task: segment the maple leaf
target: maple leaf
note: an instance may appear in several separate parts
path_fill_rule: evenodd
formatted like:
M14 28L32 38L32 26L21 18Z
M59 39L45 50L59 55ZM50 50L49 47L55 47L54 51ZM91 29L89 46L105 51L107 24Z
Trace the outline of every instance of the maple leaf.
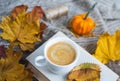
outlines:
M44 31L47 27L47 25L45 23L41 22L40 24L41 28L41 32L39 33L40 35L39 34L40 37L38 38L42 38L42 33L43 35Z
M103 63L105 64L109 62L109 61L113 61L120 60L120 44L119 46L120 40L120 30L118 30L112 35L107 34L109 33L103 33L105 34L101 35L97 43L97 48L95 52L96 53L92 55L94 56Z
M0 58L0 81L32 81L32 76L33 76L31 72L26 70L25 71L24 65L20 64L19 61L20 60L22 56L22 52L20 51L13 51L13 48L8 48L10 49L6 50L6 53L7 57L5 58Z
M15 10L14 8L11 15L5 18L2 18L2 22L0 23L0 27L3 31L1 35L0 35L3 39L7 40L11 43L15 43L15 45L19 45L20 46L22 50L30 50L34 48L34 43L41 40L39 39L41 38L39 38L41 34L41 31L40 20L42 17L42 8L39 6L34 7L32 11L28 13L25 12L27 8L28 7L23 5L15 7Z
M28 13L28 22L30 22L38 20L43 18L43 11L41 7L39 6L35 6L32 11Z
M21 6L16 6L12 11L10 15L11 19L15 19L18 14L22 12L25 12L27 10L28 6L24 5L19 5Z
M100 81L100 67L96 64L88 63L85 63L81 64L73 68L67 76L67 80L65 81Z
M0 58L6 58L5 48L3 44L1 47L0 45Z

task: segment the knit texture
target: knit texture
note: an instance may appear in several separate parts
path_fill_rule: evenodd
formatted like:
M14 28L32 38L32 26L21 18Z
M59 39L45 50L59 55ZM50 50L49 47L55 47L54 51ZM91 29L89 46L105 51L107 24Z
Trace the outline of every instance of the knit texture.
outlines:
M43 40L47 40L58 31L62 31L64 33L70 38L76 42L78 44L85 49L90 53L94 53L95 49L96 49L96 45L99 35L105 32L110 32L108 33L113 34L116 30L120 28L120 10L116 8L116 6L114 2L116 0L0 0L0 21L2 16L3 17L9 14L12 9L16 6L21 5L21 4L28 5L29 8L28 11L32 9L35 6L42 6L43 10L60 5L65 4L67 5L69 9L68 14L59 18L51 20L52 21L47 21L43 20L48 26L48 27L45 31L43 36ZM93 37L87 37L87 38L80 36L82 37L77 38L68 30L67 25L69 21L73 16L77 14L86 13L95 2L97 2L98 3L94 10L91 12L89 16L92 17L97 24L96 28L93 31L94 35L95 34L97 35ZM117 63L120 63L119 61L117 62L111 62L108 64L106 65L109 67L120 76L120 65ZM1 43L7 44L6 42L1 39Z

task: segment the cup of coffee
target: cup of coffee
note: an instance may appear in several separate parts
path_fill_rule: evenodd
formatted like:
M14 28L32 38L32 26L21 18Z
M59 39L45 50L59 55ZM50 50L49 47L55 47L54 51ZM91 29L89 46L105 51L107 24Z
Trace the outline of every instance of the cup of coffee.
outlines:
M54 38L48 41L45 46L44 49L44 57L47 63L46 63L48 67L49 70L54 73L58 74L62 74L67 73L75 66L76 66L76 63L78 59L78 55L79 51L78 51L79 49L75 42L74 43L71 39L64 37L56 37L58 38Z

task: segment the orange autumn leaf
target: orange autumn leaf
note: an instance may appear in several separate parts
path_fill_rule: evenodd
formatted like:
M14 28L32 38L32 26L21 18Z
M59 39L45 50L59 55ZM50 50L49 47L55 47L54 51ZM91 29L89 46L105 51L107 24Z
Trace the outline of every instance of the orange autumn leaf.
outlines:
M11 18L14 19L15 19L18 14L22 12L26 12L26 11L28 7L25 5L19 5L21 6L16 6L12 11L10 15Z
M1 35L0 35L3 39L7 40L11 43L16 43L13 45L18 45L20 46L22 50L30 50L34 48L34 43L41 40L39 39L41 38L39 38L41 34L40 34L42 30L41 31L40 21L42 17L42 13L43 15L41 7L39 6L34 7L33 10L27 13L26 10L27 10L27 6L22 5L20 6L15 7L15 10L14 8L10 16L5 17L7 18L2 18L2 22L0 23L0 27L3 31Z
M39 6L35 6L32 11L31 10L28 14L28 21L30 22L38 20L43 18L43 11L41 7Z
M85 63L81 64L73 68L67 76L67 80L65 81L100 81L100 69L99 65L90 63Z
M113 61L120 60L120 44L119 46L120 40L120 30L118 30L112 35L107 34L109 33L103 33L105 34L101 35L97 43L97 48L95 52L96 53L92 55L94 56L103 63L105 64L109 62L109 61Z
M5 51L6 57L5 58L1 57L0 58L0 81L32 81L33 74L29 71L27 70L25 70L24 65L20 64L19 62L22 56L22 52L20 51L14 51L12 50L14 49L10 48L7 50L1 50L0 48L0 51ZM1 49L1 45L0 47Z

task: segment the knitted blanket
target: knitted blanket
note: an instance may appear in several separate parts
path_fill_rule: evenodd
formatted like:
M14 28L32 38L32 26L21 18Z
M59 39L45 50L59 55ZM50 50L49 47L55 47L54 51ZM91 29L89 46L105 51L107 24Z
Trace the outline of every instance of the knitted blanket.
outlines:
M25 4L23 5L28 5L29 7L28 11L32 9L34 6L39 5L37 6L42 6L43 10L45 10L49 8L64 4L68 6L69 9L68 14L59 18L51 20L52 21L47 21L43 20L48 26L48 27L45 31L43 36L43 40L48 40L48 38L49 38L58 31L60 31L64 32L67 36L73 40L78 44L85 49L90 53L94 53L94 52L96 48L96 44L99 35L105 32L110 32L108 33L113 34L116 30L120 28L120 10L118 9L117 8L114 1L116 0L0 0L0 17L8 15L13 8L18 5ZM74 15L83 13L87 12L90 8L96 1L98 3L94 10L90 13L90 15L98 25L97 26L93 32L93 33L97 35L93 37L87 37L87 38L80 36L82 37L77 38L68 30L67 26L68 22ZM111 62L108 64L106 65L109 67L120 76L120 63L119 61L117 62ZM6 43L5 44L1 38L1 40L5 45Z

